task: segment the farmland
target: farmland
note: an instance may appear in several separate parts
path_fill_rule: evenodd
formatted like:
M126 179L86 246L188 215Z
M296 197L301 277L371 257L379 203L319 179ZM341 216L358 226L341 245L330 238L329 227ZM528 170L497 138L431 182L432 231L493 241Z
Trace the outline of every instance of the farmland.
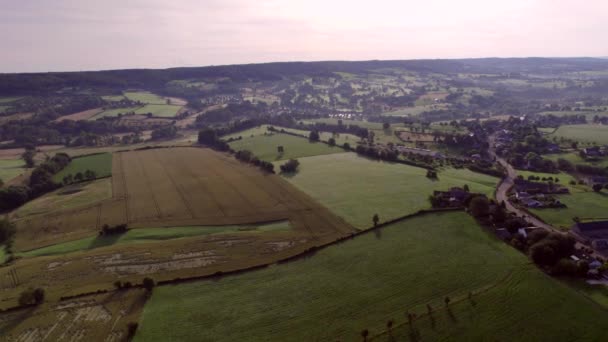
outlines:
M569 161L574 164L585 164L602 167L608 167L608 158L604 157L597 160L590 161L584 159L580 157L579 153L573 152L568 153L552 154L543 155L544 158L556 161L561 158Z
M423 339L432 334L451 337L474 333L480 324L498 340L509 340L516 322L525 319L530 326L547 325L564 328L539 330L557 338L565 329L574 337L590 336L598 338L604 334L602 327L605 323L601 309L588 305L586 299L549 278L528 264L524 256L487 234L464 213L444 213L412 218L318 252L312 257L212 282L208 281L158 288L145 308L136 341L188 340L192 339L233 341L263 336L267 340L298 341L358 340L362 329L369 329L373 335L384 330L389 318L403 324L405 311L423 314L428 303L437 309L438 329L433 331L428 323L419 325ZM451 309L454 320L446 322L441 308L446 295L458 302ZM522 329L520 338L534 337L538 329ZM475 308L465 299L469 291L474 293ZM578 312L574 317L565 307ZM548 315L553 319L549 322L545 319ZM537 314L542 307L542 315Z
M25 165L23 159L0 159L0 178L3 182L7 182L25 171Z
M90 117L89 116L89 120L96 120L105 117L116 117L120 115L124 115L128 113L134 112L136 110L141 107L125 107L123 108L117 108L105 110Z
M78 173L83 173L88 170L94 171L96 175L96 178L102 178L111 176L112 166L112 154L108 153L103 153L99 154L96 154L74 158L72 160L68 166L53 176L53 181L61 183L64 177L68 175L74 176Z
M344 152L343 148L335 147L331 147L323 143L319 142L314 143L310 142L305 138L292 136L287 134L269 132L265 134L259 134L253 137L247 137L247 135L243 135L243 139L229 143L232 149L237 150L249 150L261 160L271 161L284 160L292 158L298 158L318 155L340 153ZM279 145L284 147L284 153L278 153L277 148Z
M167 99L159 96L155 94L147 92L125 92L124 95L127 98L133 101L138 101L143 103L150 104L162 105L167 104Z
M285 231L289 230L290 226L288 221L279 221L281 222L251 226L243 225L184 227L144 228L128 230L130 231L117 237L109 236L96 236L49 246L21 253L17 256L26 257L30 257L65 254L73 252L98 248L113 245L135 243L155 242L165 240L193 237L204 235L221 234L244 232L254 232Z
M300 163L299 171L294 175L290 175L287 179L350 223L359 228L371 226L373 214L377 213L382 221L413 213L419 210L429 208L428 196L435 190L446 190L451 187L468 184L472 192L484 193L492 197L498 178L476 173L468 170L447 169L440 172L438 181L427 179L425 169L405 165L375 161L360 157L353 153L345 153L333 155L319 156L299 159Z
M181 106L175 105L165 105L153 104L149 104L135 110L135 114L140 114L144 115L149 113L155 117L174 117L181 108Z
M70 197L89 193L84 189L72 193L71 186L43 196L25 205L16 212L17 233L13 248L16 254L23 256L15 265L23 285L46 282L50 298L92 290L111 288L113 279L117 276L139 282L142 275L151 274L158 280L205 275L255 266L293 255L352 233L353 228L278 176L264 173L254 167L245 165L226 155L200 148L159 148L145 150L115 153L112 168L113 177L78 186L90 187L104 184L109 198L92 199L87 202L73 197L68 203L62 201L60 196ZM98 232L105 223L111 226L126 223L131 229L123 236L98 236ZM13 285L7 288L5 306L15 302L20 288ZM0 269L0 279L5 279L12 268Z
M608 126L600 125L594 125L589 124L585 125L568 125L560 126L557 131L549 136L550 137L564 138L573 140L581 142L603 144L608 144Z

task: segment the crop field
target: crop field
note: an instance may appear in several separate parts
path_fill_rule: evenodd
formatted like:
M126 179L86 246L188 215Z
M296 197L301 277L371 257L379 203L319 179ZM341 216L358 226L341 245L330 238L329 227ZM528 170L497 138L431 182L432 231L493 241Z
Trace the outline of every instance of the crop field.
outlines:
M53 176L53 181L60 183L66 175L70 175L75 176L78 172L83 173L87 170L95 171L97 179L111 176L112 168L112 154L108 153L102 153L100 154L96 154L73 158L69 165L68 165L62 170Z
M78 121L81 120L88 120L97 115L103 112L103 108L94 108L96 109L92 109L75 113L73 114L65 115L60 117L55 120L56 122L60 122L66 120Z
M592 306L574 291L552 280L530 265L526 257L485 232L466 214L459 212L425 215L407 220L320 251L312 257L214 281L207 281L157 288L144 310L136 341L197 340L229 341L257 339L288 341L358 341L362 329L369 329L372 336L385 330L387 320L394 319L397 324L406 322L405 311L423 316L429 303L436 311L437 327L434 331L426 319L419 327L423 339L434 335L454 337L474 331L477 326L483 326L483 332L497 340L512 340L514 326L522 332L518 339L534 339L539 332L558 338L567 331L573 339L580 337L600 339L606 335L603 327L608 321L601 308ZM445 296L450 296L453 302L449 316L443 310ZM473 293L474 307L467 297L469 292ZM530 329L520 329L522 319ZM535 329L550 324L552 329Z
M112 182L112 198L67 209L58 209L49 203L49 213L22 217L16 220L17 230L14 246L15 253L30 257L18 259L14 267L19 273L20 283L1 283L2 279L9 279L10 268L0 268L0 289L4 289L5 300L0 306L8 306L16 302L20 289L31 284L47 283L50 298L100 289L110 289L116 276L138 282L145 275L153 275L158 280L214 274L272 262L350 234L354 231L352 227L277 175L265 174L258 169L238 162L233 157L202 148L162 148L115 153L112 165L112 178L93 182ZM126 222L131 230L123 237L96 238L103 224L115 225ZM289 222L289 229L283 224L266 225L278 221ZM205 232L194 232L194 226L209 230ZM168 227L163 231L153 230Z
M146 301L146 291L138 288L133 290L89 296L71 300L67 300L34 308L28 308L4 313L0 313L0 330L4 341L100 341L117 342L126 340L127 332L127 325L131 322L137 322Z
M167 240L207 235L246 232L260 232L287 231L291 229L289 221L278 221L280 222L258 225L243 225L209 226L149 228L132 229L117 237L109 236L95 236L87 238L53 245L17 254L21 257L30 257L65 254L80 251L121 244L155 242Z
M273 133L268 133L259 135L252 137L248 137L244 136L242 140L234 141L228 144L236 151L243 150L249 150L261 160L272 161L284 160L292 158L298 158L317 155L341 153L345 151L338 147L331 147L326 144L320 142L312 143L305 138L288 135L289 134ZM277 149L279 145L284 147L284 153L279 153Z
M589 124L585 125L568 125L560 126L558 130L554 133L548 136L550 137L554 137L570 139L581 142L585 142L601 144L608 144L608 126L600 125L594 125Z
M25 162L21 159L0 159L0 179L5 183L21 174L25 171Z
M377 213L381 222L429 208L431 203L427 200L434 190L446 190L452 187L468 184L472 192L484 193L492 198L498 180L497 178L462 169L447 169L439 172L438 180L431 180L426 177L426 169L400 164L375 161L358 156L353 152L333 155L319 156L299 159L300 163L299 171L294 175L287 176L288 180L353 225L358 228L365 228L372 225L372 216Z

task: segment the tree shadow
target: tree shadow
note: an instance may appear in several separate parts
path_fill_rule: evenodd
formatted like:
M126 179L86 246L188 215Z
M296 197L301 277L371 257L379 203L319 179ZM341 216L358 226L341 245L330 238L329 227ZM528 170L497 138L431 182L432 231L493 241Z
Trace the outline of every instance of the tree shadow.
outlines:
M297 170L293 172L284 172L280 171L279 174L284 177L287 178L292 178L296 176L299 172L299 170Z
M435 316L431 313L429 313L428 317L429 317L431 328L432 330L436 330L436 326L437 322Z
M450 320L451 321L454 323L458 323L458 320L454 314L450 307L447 308L447 313Z
M378 229L374 229L374 234L375 236L378 240L382 238L382 229L380 228Z
M98 248L112 245L118 241L118 239L123 235L121 234L113 234L109 235L101 235L96 237L90 244L87 248L90 249Z
M418 329L413 326L410 326L410 330L408 335L410 340L413 341L420 341L421 337L420 332Z

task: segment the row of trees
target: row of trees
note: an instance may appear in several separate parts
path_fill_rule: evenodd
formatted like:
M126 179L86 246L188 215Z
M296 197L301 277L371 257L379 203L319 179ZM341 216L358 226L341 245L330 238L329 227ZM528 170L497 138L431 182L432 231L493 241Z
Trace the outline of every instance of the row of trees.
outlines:
M63 177L63 184L66 185L77 183L84 181L86 181L95 180L97 177L96 172L88 169L83 173L78 171L75 175L69 174Z

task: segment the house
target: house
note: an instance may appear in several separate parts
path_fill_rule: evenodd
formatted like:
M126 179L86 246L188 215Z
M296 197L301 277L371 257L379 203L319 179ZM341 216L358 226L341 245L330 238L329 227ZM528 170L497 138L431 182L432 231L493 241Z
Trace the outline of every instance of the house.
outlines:
M445 192L439 191L434 191L433 196L436 202L433 206L436 207L462 207L466 201L468 197L473 195L461 188L457 187L454 187Z
M547 147L547 151L550 153L559 153L561 150L558 144L549 144Z
M525 206L529 208L539 208L543 207L543 203L540 202L540 201L530 198L525 198L521 200L521 203Z
M522 200L520 199L525 199L533 197L532 196L532 195L524 191L520 191L522 192L516 192L516 198Z
M588 147L583 149L583 153L584 152L586 156L591 157L596 157L601 156L600 147L594 146L592 147Z

